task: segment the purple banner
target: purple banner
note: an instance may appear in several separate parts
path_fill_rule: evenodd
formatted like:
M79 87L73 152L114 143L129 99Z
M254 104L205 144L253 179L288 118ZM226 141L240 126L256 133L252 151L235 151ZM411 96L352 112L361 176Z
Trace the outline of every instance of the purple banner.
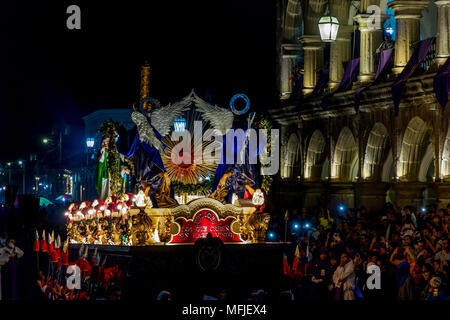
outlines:
M437 74L434 79L434 89L436 98L443 110L444 110L448 102L448 96L450 89L450 58L448 58L444 65L438 70Z
M360 60L360 58L355 58L357 59L350 60L347 65L342 79L336 91L335 91L324 96L323 100L322 101L322 107L323 109L327 109L329 100L334 94L345 91L351 89L352 84L357 74L358 69Z
M386 50L381 51L380 58L375 78L373 82L366 86L364 86L356 90L355 95L355 111L358 112L359 110L361 94L363 91L376 84L379 83L386 73L391 60L392 55L394 50L395 49L391 48Z
M311 95L311 97L313 97L317 96L321 89L323 89L327 84L329 80L329 70L327 69L321 69L319 77L315 87Z
M430 38L426 39L419 42L407 64L392 86L392 93L394 105L395 113L396 117L399 112L399 107L401 98L404 92L407 82L409 78L414 72L418 66L422 63L435 40L435 36Z

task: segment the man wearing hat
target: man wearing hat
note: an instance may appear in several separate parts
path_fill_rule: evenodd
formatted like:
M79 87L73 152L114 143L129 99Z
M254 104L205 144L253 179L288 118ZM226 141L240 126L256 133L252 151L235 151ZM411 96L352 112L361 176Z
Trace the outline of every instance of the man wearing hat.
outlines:
M321 247L319 250L319 257L315 258L311 264L311 268L312 278L311 277L312 285L312 289L311 293L312 299L317 300L315 299L325 300L327 296L327 288L328 282L331 277L331 265L328 258L328 253L326 247Z

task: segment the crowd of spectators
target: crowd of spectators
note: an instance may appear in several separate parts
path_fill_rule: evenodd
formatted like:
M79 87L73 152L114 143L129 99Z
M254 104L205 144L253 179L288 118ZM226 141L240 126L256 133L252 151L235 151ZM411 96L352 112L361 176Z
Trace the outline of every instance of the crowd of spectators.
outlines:
M383 213L370 215L364 207L354 210L348 210L342 206L338 207L334 215L325 207L320 208L316 214L309 214L305 208L293 211L286 222L289 240L298 243L296 275L292 288L293 298L301 300L318 299L352 300L356 299L429 300L450 300L450 251L449 240L450 218L450 204L445 208L438 209L433 205L416 208L408 206L401 209L387 202ZM284 231L280 225L280 234ZM372 272L378 273L372 277Z

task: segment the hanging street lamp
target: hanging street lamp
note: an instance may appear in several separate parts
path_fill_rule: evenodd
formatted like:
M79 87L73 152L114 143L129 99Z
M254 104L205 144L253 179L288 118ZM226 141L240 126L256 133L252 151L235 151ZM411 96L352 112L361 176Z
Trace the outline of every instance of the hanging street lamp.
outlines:
M322 17L319 21L318 25L320 33L321 40L324 42L334 42L336 39L339 28L339 22L337 18L332 16L330 12L328 14Z

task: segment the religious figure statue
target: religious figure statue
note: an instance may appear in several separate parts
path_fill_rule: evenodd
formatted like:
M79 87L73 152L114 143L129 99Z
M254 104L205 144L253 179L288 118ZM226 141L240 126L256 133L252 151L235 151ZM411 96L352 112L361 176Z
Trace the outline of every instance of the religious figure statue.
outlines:
M228 153L226 145L226 136L224 139L222 150L222 164L219 164L216 170L213 185L213 194L219 186L221 180L225 173L230 171L232 173L228 177L228 184L230 191L226 196L225 203L232 203L232 194L236 194L243 199L245 191L249 191L248 187L252 188L258 184L257 177L257 170L256 165L249 163L250 156L256 157L259 151L257 147L256 150L252 150L248 147L250 136L250 130L256 114L253 111L246 119L241 116L234 116L233 129L245 128L245 137L240 150L236 150L239 143L234 145L233 155L235 156L234 164L227 163L226 154ZM243 161L236 161L239 159Z
M132 229L132 241L133 245L148 245L152 243L152 237L154 230L152 221L145 213L141 212L131 217L132 226L131 231Z
M163 137L170 133L172 129L174 118L181 117L182 113L188 109L185 103L174 103L167 106L153 109L157 103L156 99L154 103L143 104L143 109L140 110L134 107L131 117L136 126L132 129L128 131L122 129L117 140L117 150L126 157L134 157L134 165L137 185L143 190L145 195L152 197L161 190L164 194L159 196L160 202L164 205L168 204L168 197L173 197L173 193L166 190L170 188L170 180L162 178L166 172L160 155L165 155L165 147L161 141ZM161 189L161 183L165 184ZM169 205L173 205L173 200Z
M97 157L96 180L96 189L100 199L106 199L111 194L110 187L110 175L108 167L108 146L110 139L109 137L104 137L102 140L102 146L98 153Z
M163 172L158 175L162 180L162 181L158 190L159 191L155 193L154 197L158 208L173 208L179 205L178 204L177 202L173 197L172 191L170 185L170 180L169 176L167 172Z
M230 189L229 185L227 183L228 178L230 178L232 174L231 168L228 168L226 172L222 176L214 192L207 196L208 198L212 198L224 204L226 204L227 203L226 198L228 196Z

